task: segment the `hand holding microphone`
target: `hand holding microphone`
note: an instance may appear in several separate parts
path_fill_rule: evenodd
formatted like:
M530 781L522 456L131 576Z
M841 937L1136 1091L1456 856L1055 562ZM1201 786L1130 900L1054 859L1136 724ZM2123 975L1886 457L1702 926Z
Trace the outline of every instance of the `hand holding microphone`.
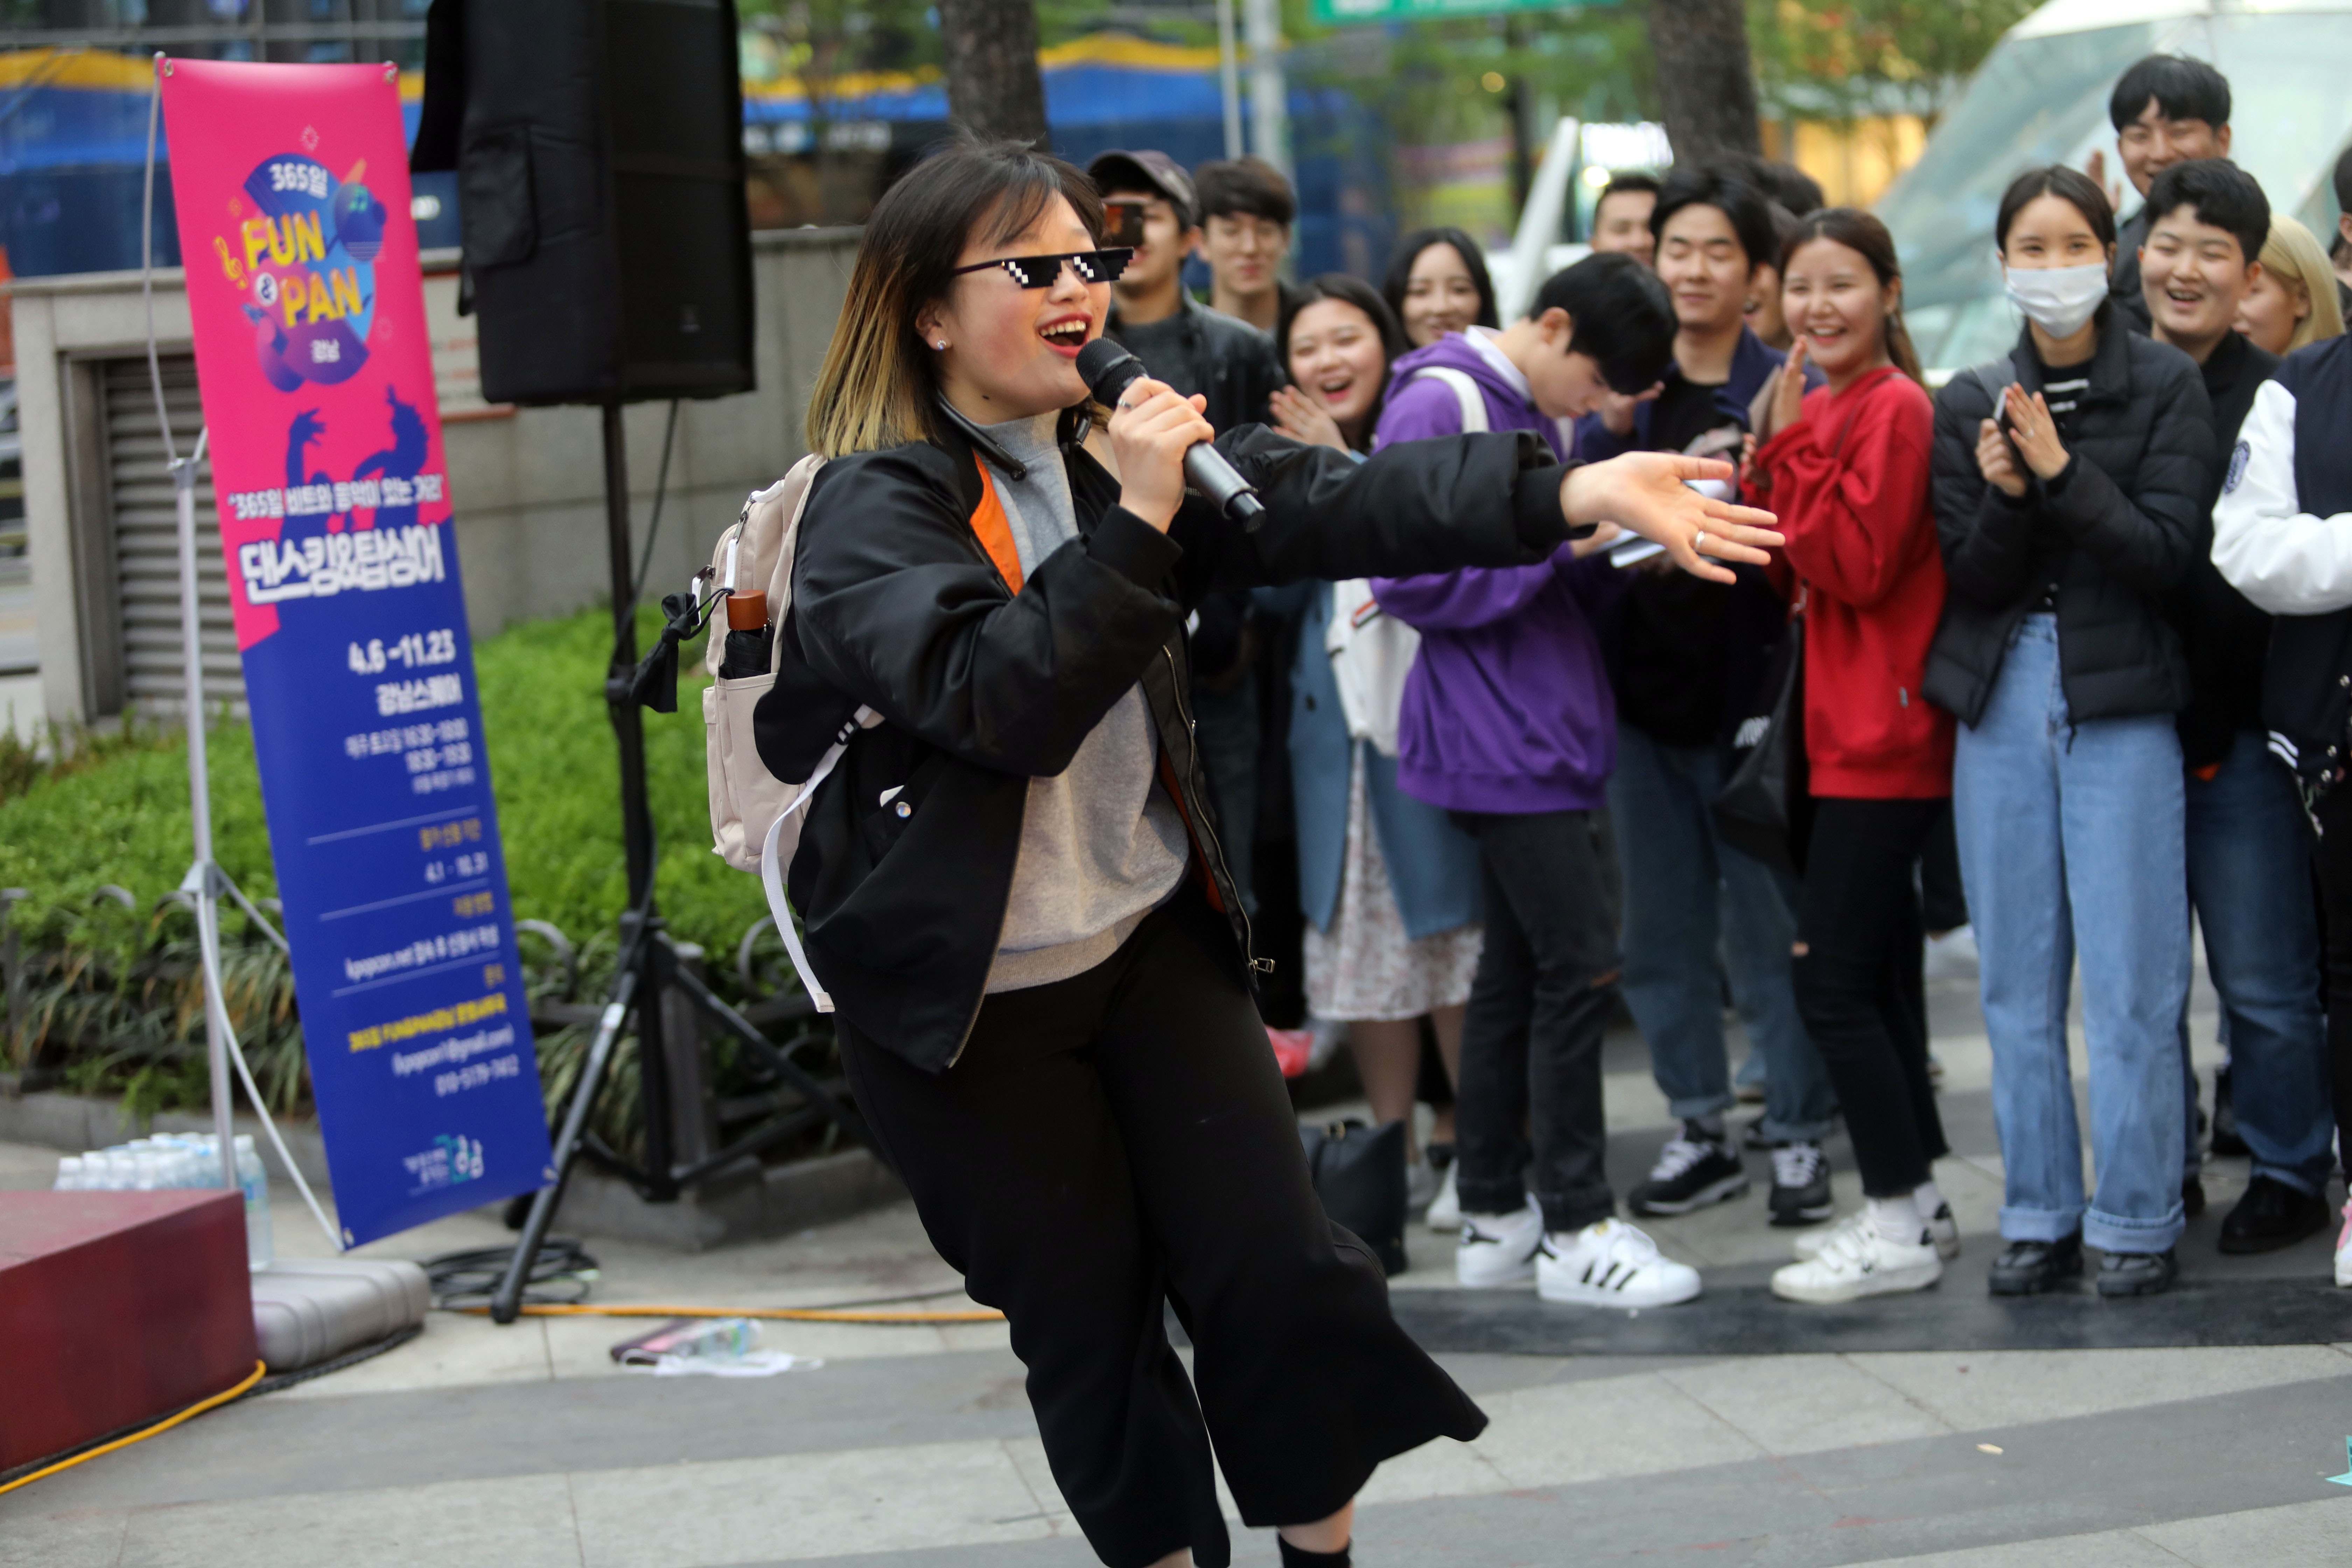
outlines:
M1161 532L1169 528L1188 483L1227 515L1253 524L1263 510L1252 488L1211 445L1215 433L1202 416L1205 399L1182 397L1163 384L1150 380L1140 362L1114 342L1097 340L1081 350L1076 363L1094 398L1113 410L1108 434L1120 470L1122 506Z

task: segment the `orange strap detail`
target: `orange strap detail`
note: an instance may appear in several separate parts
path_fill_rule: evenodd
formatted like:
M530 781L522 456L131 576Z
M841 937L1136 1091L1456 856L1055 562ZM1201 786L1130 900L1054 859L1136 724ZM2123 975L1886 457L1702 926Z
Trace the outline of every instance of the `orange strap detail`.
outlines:
M982 484L982 498L971 517L970 526L1013 594L1018 595L1024 581L1020 561L1005 512L986 464L974 457Z

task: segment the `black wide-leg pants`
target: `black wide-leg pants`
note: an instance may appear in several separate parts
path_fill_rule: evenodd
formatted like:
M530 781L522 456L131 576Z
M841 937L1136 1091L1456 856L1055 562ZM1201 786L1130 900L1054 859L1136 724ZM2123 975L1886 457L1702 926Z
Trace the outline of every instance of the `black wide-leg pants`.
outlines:
M1239 972L1227 926L1190 881L1108 960L1066 982L988 996L962 1056L943 1074L917 1069L843 1021L838 1033L853 1092L885 1155L908 1184L929 1238L978 1300L1004 1310L1055 1481L1089 1542L1110 1568L1140 1568L1189 1545L1202 1568L1224 1568L1231 1556L1211 1467L1219 1462L1244 1521L1255 1527L1313 1522L1346 1504L1381 1460L1442 1436L1471 1440L1486 1417L1392 1320L1381 1263L1360 1241L1328 1220L1312 1189L1289 1100ZM1173 1304L1195 1348L1192 1381L1165 1335L1162 1300Z

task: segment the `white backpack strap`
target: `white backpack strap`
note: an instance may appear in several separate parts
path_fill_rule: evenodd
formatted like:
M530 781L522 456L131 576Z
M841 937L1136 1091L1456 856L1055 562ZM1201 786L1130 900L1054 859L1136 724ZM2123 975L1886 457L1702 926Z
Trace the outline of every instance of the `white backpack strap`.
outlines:
M1427 377L1440 381L1453 391L1459 405L1464 433L1487 433L1491 428L1483 395L1475 381L1465 372L1452 367L1428 366L1418 371L1412 379Z
M828 1015L835 1010L832 998L816 978L809 963L793 919L784 884L780 852L780 837L790 817L808 805L819 787L838 764L846 750L846 741L837 741L825 753L790 805L772 821L763 839L760 865L763 889L772 920L801 981L820 1013ZM872 710L861 706L854 721L860 728L870 727Z

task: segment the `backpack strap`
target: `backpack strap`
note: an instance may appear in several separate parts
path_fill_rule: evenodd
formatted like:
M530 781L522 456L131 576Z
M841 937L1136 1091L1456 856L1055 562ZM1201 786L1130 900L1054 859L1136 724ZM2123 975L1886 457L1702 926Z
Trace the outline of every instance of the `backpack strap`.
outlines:
M1013 594L1020 593L1024 578L1018 552L1003 504L987 465L975 454L974 461L982 481L982 500L969 520L973 532Z
M1464 371L1447 366L1426 366L1416 372L1411 379L1431 378L1443 383L1454 393L1459 405L1463 433L1487 433L1491 427L1483 394L1475 380Z

